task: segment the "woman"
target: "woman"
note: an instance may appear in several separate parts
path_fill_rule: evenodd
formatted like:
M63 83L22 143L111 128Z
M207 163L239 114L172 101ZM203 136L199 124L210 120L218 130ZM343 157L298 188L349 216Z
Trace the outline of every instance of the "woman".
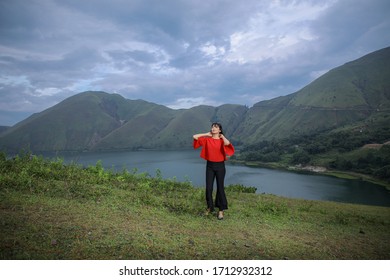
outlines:
M217 185L217 189L215 201L215 207L219 208L218 219L222 220L224 216L224 210L228 210L228 205L224 188L224 180L226 172L224 161L227 159L226 155L232 156L234 153L234 148L230 141L223 135L222 126L220 123L212 123L210 132L197 134L193 135L193 145L194 149L202 147L200 155L203 159L207 160L206 171L206 194L207 210L206 215L214 211L214 206L212 197L214 180L216 178Z

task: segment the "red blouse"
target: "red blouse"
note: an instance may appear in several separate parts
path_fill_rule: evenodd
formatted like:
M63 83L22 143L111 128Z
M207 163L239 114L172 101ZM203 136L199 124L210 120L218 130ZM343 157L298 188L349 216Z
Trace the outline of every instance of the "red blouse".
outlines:
M221 162L227 160L227 155L232 156L233 155L235 150L234 149L233 145L231 143L228 145L224 145L224 143L223 139L214 139L211 137L201 137L196 140L194 138L193 145L194 149L196 149L202 146L202 149L200 155L203 159L210 161L217 162Z

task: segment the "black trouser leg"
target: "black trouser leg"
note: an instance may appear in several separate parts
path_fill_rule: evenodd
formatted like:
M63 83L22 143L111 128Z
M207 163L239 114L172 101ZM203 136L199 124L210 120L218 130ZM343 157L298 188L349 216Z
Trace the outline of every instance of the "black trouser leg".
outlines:
M228 209L227 201L225 192L224 187L224 180L226 172L226 170L224 166L223 169L220 169L216 171L217 191L216 193L215 206L219 208L220 212L221 211Z
M214 206L212 196L214 180L216 179L217 183L217 191L215 201L215 206L219 208L220 211L228 209L227 201L225 192L224 187L224 180L226 172L225 166L224 162L207 162L206 171L206 198L207 206L210 210L214 210Z
M215 177L215 173L212 167L207 164L206 169L206 198L207 208L211 210L212 211L214 211L214 207L212 195L213 191L213 184Z

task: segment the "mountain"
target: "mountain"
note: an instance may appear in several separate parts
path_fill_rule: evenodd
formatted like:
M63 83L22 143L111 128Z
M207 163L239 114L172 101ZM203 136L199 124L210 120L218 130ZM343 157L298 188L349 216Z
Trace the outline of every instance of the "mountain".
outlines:
M69 98L42 112L33 115L5 131L0 137L0 149L12 153L25 149L36 152L53 151L113 150L118 149L174 149L192 147L192 135L200 131L206 131L210 125L210 120L227 120L232 126L225 132L232 133L246 113L247 107L240 105L223 105L219 107L200 106L185 110L174 110L164 106L140 100L128 100L117 94L110 94L103 92L84 92Z
M117 94L110 94L103 92L84 92L71 97L46 110L31 116L0 134L0 149L9 152L16 152L24 148L33 151L72 151L128 149L176 149L192 147L192 134L208 130L212 121L220 121L224 126L224 133L237 145L248 145L271 139L284 139L293 136L309 135L346 129L360 130L364 127L375 126L377 131L381 131L383 138L390 132L390 54L390 48L385 48L331 70L297 92L269 100L259 102L250 108L241 105L227 104L217 107L201 105L188 109L175 110L164 106L141 100L129 100Z
M4 132L10 128L9 126L0 126L0 135Z
M257 103L250 109L240 128L235 133L236 139L247 139L246 143L253 143L272 138L285 138L292 135L311 134L338 128L371 118L378 114L386 114L390 109L390 48L385 48L331 70L300 90L289 95Z
M113 100L124 99L119 96L112 97L111 101L106 100L103 93L87 93L74 96L40 113L35 114L7 130L3 135L1 139L2 146L6 147L7 150L17 150L22 148L41 151L62 150L82 150L91 147L99 138L120 126L120 120L109 106L113 106Z

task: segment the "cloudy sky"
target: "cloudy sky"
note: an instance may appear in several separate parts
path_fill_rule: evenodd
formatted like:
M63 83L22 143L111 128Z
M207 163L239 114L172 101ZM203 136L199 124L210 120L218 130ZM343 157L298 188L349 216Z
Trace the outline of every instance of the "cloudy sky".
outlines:
M35 112L39 112L77 93L89 90L99 90L111 93L118 93L129 99L142 99L175 108L188 108L202 104L217 106L222 104L231 103L252 106L256 102L295 92L329 70L374 51L390 46L390 0L213 0L41 0L0 0L0 125L13 125Z

